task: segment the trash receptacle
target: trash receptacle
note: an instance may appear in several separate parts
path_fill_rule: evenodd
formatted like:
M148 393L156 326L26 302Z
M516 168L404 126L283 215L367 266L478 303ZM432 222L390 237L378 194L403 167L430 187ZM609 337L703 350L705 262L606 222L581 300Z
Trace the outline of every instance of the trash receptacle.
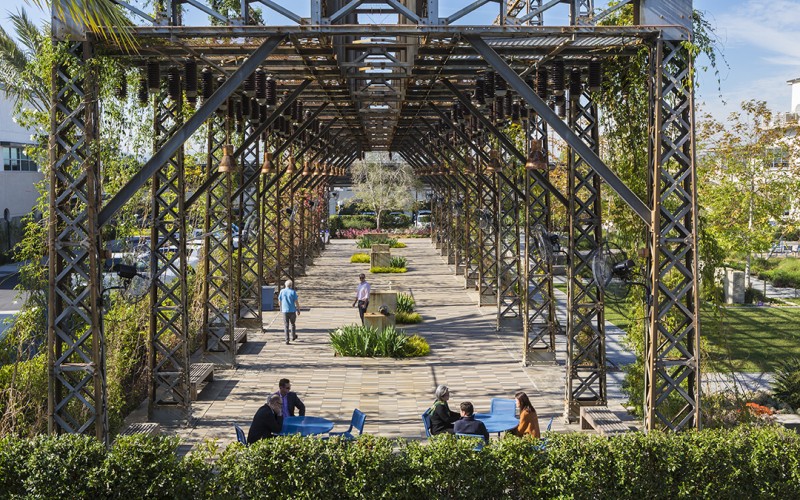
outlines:
M272 311L274 308L274 300L275 286L262 286L261 295L261 311Z

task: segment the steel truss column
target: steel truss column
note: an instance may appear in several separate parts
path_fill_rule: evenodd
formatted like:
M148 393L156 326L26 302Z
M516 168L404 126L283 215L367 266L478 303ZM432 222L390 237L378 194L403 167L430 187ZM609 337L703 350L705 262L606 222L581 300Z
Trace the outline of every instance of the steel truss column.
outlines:
M279 210L278 217L278 244L277 259L279 274L278 285L287 279L295 280L294 246L294 208L292 195L290 174L283 173L278 183L276 183L277 191L277 201L276 206Z
M307 218L308 214L306 203L306 199L305 192L298 197L295 197L296 211L297 209L296 220L298 223L295 247L297 248L296 256L296 260L298 268L298 274L304 276L305 272L308 256L308 242L307 231L309 226Z
M700 428L699 302L698 291L697 224L697 194L694 152L692 62L690 53L680 41L658 40L651 66L653 82L652 127L654 134L651 140L650 193L653 206L653 227L648 244L647 284L653 296L648 305L648 317L646 337L645 429L665 428L676 431L691 427Z
M546 260L535 248L533 241L535 234L534 228L539 224L549 232L551 228L551 197L546 188L539 183L536 177L532 175L530 170L525 171L525 204L524 225L525 241L524 288L523 313L525 320L523 327L524 342L523 347L523 365L535 361L555 361L555 336L558 330L553 289L553 262ZM530 120L531 139L539 141L544 152L548 151L546 124L537 115Z
M279 288L281 280L283 275L281 271L280 260L280 250L281 246L280 229L280 220L281 214L280 205L279 182L275 181L263 195L263 209L264 213L263 220L262 233L264 238L263 261L263 283L272 284ZM266 178L265 183L270 181ZM281 175L277 173L274 175Z
M241 183L254 177L254 181L241 190L239 197L239 213L238 217L239 237L237 268L238 305L234 309L236 314L238 326L261 327L260 301L261 291L261 276L259 272L259 239L257 233L260 222L261 193L260 184L259 141L254 139L244 150L240 158L241 164ZM244 130L248 134L254 134L257 124L248 123Z
M499 226L498 201L496 196L499 186L499 174L493 173L486 179L481 178L478 183L479 193L477 212L479 231L479 249L480 253L478 289L479 295L479 306L490 305L497 305L498 268L497 253Z
M446 264L452 264L454 259L453 250L453 215L452 208L453 204L452 191L452 186L450 180L445 176L441 177L442 185L442 191L443 199L441 205L442 222L441 223L442 230L441 255L446 258Z
M458 167L454 166L452 168L457 171L457 174L460 179L455 191L455 199L458 209L454 211L455 219L455 267L454 271L457 276L464 276L465 271L467 264L468 254L467 215L468 217L467 205L467 194L470 188L468 179L465 172L458 171Z
M497 240L497 305L497 328L499 329L503 320L518 319L522 318L520 283L520 233L519 228L520 210L520 204L517 192L514 188L517 183L517 173L508 171L508 175L497 174L497 222L499 230Z
M478 221L478 213L480 208L481 180L482 176L478 175L476 171L472 173L475 174L475 184L473 188L467 190L464 204L466 249L465 256L465 268L464 272L465 284L466 289L477 289L478 281L480 273L480 260L481 256L480 247L480 231ZM474 169L480 168L478 163L476 162Z
M65 57L52 67L50 156L49 217L48 243L49 251L48 364L49 373L48 396L48 432L53 433L93 433L99 440L107 442L108 426L106 409L105 350L100 313L102 288L99 253L100 243L98 215L102 189L99 177L99 163L93 153L94 143L99 134L96 67L92 63L94 48L90 42L53 42L56 50L65 49Z
M150 383L148 412L151 418L157 418L157 413L177 411L182 419L189 421L191 406L189 386L188 295L186 276L187 265L186 252L186 234L184 162L182 145L156 172L152 180L152 197L150 254L151 292L150 331L149 354ZM154 112L155 152L183 125L181 98L174 100L167 97L163 90L155 96Z
M231 366L235 365L235 342L234 338L235 302L233 254L234 254L232 231L232 173L217 174L217 170L222 157L222 147L226 142L226 120L215 114L208 122L206 176L214 176L214 180L206 192L205 240L204 312L204 351L215 352L214 358L220 360L220 364Z
M591 262L602 238L601 218L600 177L574 149L569 149L569 206L568 210L569 242L568 268L567 357L565 403L565 417L570 418L577 415L580 405L604 405L606 400L605 343L604 329L603 296L592 275ZM599 148L597 112L588 92L570 99L570 127L584 143L596 152Z

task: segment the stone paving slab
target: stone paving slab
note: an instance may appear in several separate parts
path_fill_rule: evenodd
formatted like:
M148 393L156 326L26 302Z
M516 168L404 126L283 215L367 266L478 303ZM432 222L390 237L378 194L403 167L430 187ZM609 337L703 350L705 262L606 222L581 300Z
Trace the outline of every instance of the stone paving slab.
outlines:
M253 415L271 393L277 390L277 381L284 377L291 379L293 388L305 402L307 414L333 419L337 424L334 430L345 430L354 407L367 413L365 432L390 437L420 438L424 436L420 414L432 404L434 388L440 383L451 387L451 405L455 410L460 402L470 399L478 412L488 412L492 397L512 398L517 390L526 390L537 410L542 428L554 416L553 431L579 431L578 424L565 424L563 417L564 364L563 339L557 357L561 362L527 367L521 366L522 332L495 331L494 307L477 308L477 294L464 289L464 279L454 276L429 239L406 239L407 249L392 249L393 255L407 256L409 271L404 274L369 274L367 264L349 264L349 257L358 251L353 240L332 240L323 253L307 270L308 275L295 279L302 311L297 321L299 340L288 345L284 344L283 323L278 312L263 312L264 331L250 335L239 352L237 369L215 372L214 381L203 388L193 407L194 427L171 428L190 445L215 437L223 445L235 439L233 425L237 424L247 430ZM374 290L394 290L412 293L425 322L406 328L409 333L418 333L428 339L432 354L422 358L400 360L336 357L330 346L327 333L335 327L359 322L357 310L351 307L360 272L365 272Z

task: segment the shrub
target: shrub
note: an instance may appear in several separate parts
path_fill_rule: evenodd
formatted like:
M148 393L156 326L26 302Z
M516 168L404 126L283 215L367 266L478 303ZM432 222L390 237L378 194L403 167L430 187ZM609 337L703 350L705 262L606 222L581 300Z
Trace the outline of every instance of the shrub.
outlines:
M406 345L407 357L419 357L428 355L430 352L430 347L426 340L422 337L418 335L413 335L408 338Z
M369 254L363 253L356 253L351 257L350 262L353 263L370 263L370 258Z
M401 313L410 313L414 311L415 302L413 298L410 294L402 293L397 293L397 299L396 312Z
M393 240L393 242L389 244L391 248L406 248L407 246L406 244L395 240Z
M422 322L422 318L420 314L415 312L407 313L398 311L395 316L396 322L398 324L416 324Z
M374 237L366 235L362 235L358 240L356 244L358 248L370 248L374 244L388 244L392 248L397 244L397 240L391 238L385 237Z
M337 237L344 239L354 239L361 238L364 234L373 232L375 230L369 229L342 229L338 231Z
M407 259L404 257L400 256L390 257L390 267L395 268L406 268L407 266Z
M408 268L385 267L371 267L370 270L371 273L406 273Z
M772 387L775 399L788 405L795 410L800 408L800 358L794 357L783 361L775 372Z
M762 271L758 274L760 278L768 280L772 282L773 286L778 287L787 287L800 288L800 259L787 257L779 260L776 267Z
M393 357L397 358L410 357L407 345L409 337L393 327L388 327L382 330L371 327L356 325L351 325L342 327L330 332L331 344L337 354L344 356L369 357ZM418 352L416 348L410 352Z
M247 448L238 443L230 444L212 465L209 454L176 456L174 439L139 436L117 442L108 450L92 437L73 435L41 436L29 440L8 436L0 440L0 497L5 498L339 498L583 498L624 499L719 498L800 498L800 437L795 432L774 426L758 427L743 425L735 428L704 431L631 433L608 438L579 433L549 435L546 450L539 449L539 439L510 437L490 443L480 452L473 452L474 442L447 435L433 437L425 444L415 440L405 442L364 435L355 441L311 439L298 436L286 436L261 441Z

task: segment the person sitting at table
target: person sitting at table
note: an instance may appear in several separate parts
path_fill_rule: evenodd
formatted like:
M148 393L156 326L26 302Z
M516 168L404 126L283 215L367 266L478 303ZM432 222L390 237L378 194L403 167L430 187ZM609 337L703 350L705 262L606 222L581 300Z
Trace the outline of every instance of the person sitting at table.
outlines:
M482 435L486 443L489 443L489 434L484 422L474 419L474 405L470 402L464 402L460 404L461 415L461 419L453 423L455 433L464 434Z
M299 410L299 416L305 416L305 406L295 392L290 391L291 387L291 384L289 379L284 378L279 381L279 390L276 394L281 398L281 403L284 416L295 416L295 409Z
M435 395L436 399L432 406L429 408L428 413L430 416L430 431L431 435L443 433L447 433L454 434L453 423L461 418L460 414L450 410L447 402L450 396L448 387L444 385L439 385L435 391Z
M515 395L516 405L520 413L520 419L517 427L508 431L512 434L518 436L532 435L538 439L541 437L537 414L528 397L525 392L517 392Z
M262 439L272 437L279 434L282 428L283 420L280 396L276 393L269 396L266 403L255 414L248 433L247 443L252 444Z

